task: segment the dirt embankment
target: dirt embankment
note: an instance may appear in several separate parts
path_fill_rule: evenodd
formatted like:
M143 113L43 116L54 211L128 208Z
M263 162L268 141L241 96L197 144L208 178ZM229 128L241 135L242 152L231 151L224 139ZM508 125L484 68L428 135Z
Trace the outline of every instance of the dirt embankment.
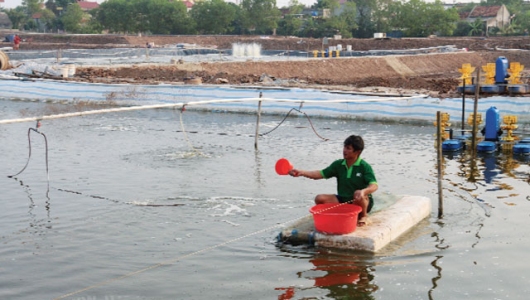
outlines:
M505 56L511 62L524 62L529 60L527 52L511 51L495 51L491 52L461 52L455 53L400 56L315 59L306 61L275 61L271 62L257 61L190 64L145 66L133 66L125 68L80 68L77 73L87 81L98 82L118 82L139 83L182 82L190 78L200 78L203 83L218 84L279 84L284 86L332 88L346 90L358 90L380 92L382 87L391 88L390 92L409 93L413 92L426 93L436 97L454 97L456 89L460 83L458 70L465 62L477 67L494 62L500 56Z
M360 89L376 91L381 87L390 88L394 91L407 93L413 90L441 97L451 96L460 82L458 70L465 62L477 67L494 62L500 56L505 56L509 62L517 62L530 67L530 38L526 37L510 38L496 37L494 38L431 38L397 39L351 39L329 40L329 45L341 44L344 48L350 44L355 51L416 49L430 47L452 45L459 49L467 48L470 52L465 51L452 53L405 56L395 56L315 59L304 61L276 61L272 62L256 61L191 64L187 63L172 65L140 65L122 68L109 67L93 68L78 68L78 80L97 82L157 83L164 82L182 82L192 78L201 79L203 83L222 84L271 84L272 80L279 79L274 83L286 86L307 86L353 90ZM21 45L21 49L100 48L135 47L144 47L146 43L154 43L156 47L180 43L193 44L204 47L222 49L230 49L234 43L259 43L264 50L302 50L307 51L323 49L322 39L282 37L236 36L149 36L145 37L117 35L21 35L27 41Z
M21 37L26 41L21 44L20 49L46 49L85 48L143 47L149 42L153 42L157 46L173 45L179 43L193 44L220 49L231 49L233 43L260 43L263 50L300 50L304 51L319 50L324 46L322 39L289 37L212 35L208 36L193 35L177 36L143 36L121 35L71 35L49 34L28 34L20 33ZM499 48L506 49L523 49L530 50L530 37L491 37L487 38L477 37L440 38L412 38L390 39L352 39L328 40L328 45L333 46L341 43L345 49L347 45L351 45L353 50L357 51L403 49L413 49L447 45L453 45L457 48L466 48L470 51L491 51ZM9 46L4 41L3 46Z

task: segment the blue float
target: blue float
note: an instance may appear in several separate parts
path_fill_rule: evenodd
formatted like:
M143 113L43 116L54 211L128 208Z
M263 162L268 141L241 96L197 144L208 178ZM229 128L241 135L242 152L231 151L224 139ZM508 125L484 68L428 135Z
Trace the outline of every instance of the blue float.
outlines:
M524 155L530 154L530 144L523 144L519 143L513 146L513 153L516 154L526 154Z
M442 151L457 151L462 149L462 142L458 140L452 139L451 140L447 140L442 143Z
M514 85L510 85L508 86L508 90L510 94L525 94L529 92L529 86L525 84L516 84Z
M465 90L465 94L475 94L475 89L476 89L475 85L466 85ZM464 88L463 86L459 86L457 89L458 92L460 93L464 93Z
M497 147L497 145L495 142L489 141L481 141L483 142L479 142L477 146L477 151L479 152L483 152L490 153L496 151Z
M504 85L482 85L484 86L480 86L480 91L485 94L501 94L505 92L506 90L506 86Z

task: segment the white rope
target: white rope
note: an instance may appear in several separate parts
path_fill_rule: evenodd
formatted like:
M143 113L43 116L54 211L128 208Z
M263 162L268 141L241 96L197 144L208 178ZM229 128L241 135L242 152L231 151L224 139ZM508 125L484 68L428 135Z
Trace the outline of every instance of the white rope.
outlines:
M194 147L189 139L185 129L182 116L183 114L183 109L184 109L183 107L180 111L179 116L181 128L188 145L194 152L195 153L200 156L206 157L207 156Z
M184 106L200 105L221 103L248 102L255 102L259 101L270 102L301 103L317 103L321 104L338 103L353 103L376 102L383 102L399 100L408 100L418 98L425 98L427 95L416 95L418 96L399 97L380 99L364 99L354 100L350 99L346 100L328 100L324 101L320 100L300 100L286 99L264 98L249 98L231 99L213 100L195 101L184 103L160 104L113 108L108 109L84 111L80 112L69 113L27 118L12 119L0 120L0 124L6 124L28 122L32 122L42 120L56 119L107 113L132 111L148 109L169 108L178 108Z

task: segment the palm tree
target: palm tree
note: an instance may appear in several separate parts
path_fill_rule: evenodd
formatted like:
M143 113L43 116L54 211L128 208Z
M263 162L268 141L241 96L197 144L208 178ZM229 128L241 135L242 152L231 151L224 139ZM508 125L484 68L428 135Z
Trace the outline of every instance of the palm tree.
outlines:
M477 36L481 34L484 30L484 25L483 21L479 18L478 18L472 23L470 23L471 31L470 29L469 36Z

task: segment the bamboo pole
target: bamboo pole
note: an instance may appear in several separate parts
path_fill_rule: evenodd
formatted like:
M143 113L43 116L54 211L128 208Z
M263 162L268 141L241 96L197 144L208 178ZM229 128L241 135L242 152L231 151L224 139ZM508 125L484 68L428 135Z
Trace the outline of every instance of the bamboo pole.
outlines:
M462 137L464 135L465 123L465 97L466 81L467 80L463 79L463 89L462 104L462 108L461 125L461 133Z
M473 161L476 157L476 148L477 124L477 120L478 102L480 86L479 80L480 76L480 68L477 68L477 72L476 77L477 79L475 85L475 97L474 101L473 118L473 125L472 136L471 147L472 159Z
M262 102L260 99L258 102L257 119L257 121L255 135L255 141L254 145L256 150L258 149L258 145L259 129L260 119ZM261 99L263 95L261 91L258 98Z
M441 118L441 112L437 111L437 148L438 183L438 218L443 218L443 195L442 176L443 178L442 169L442 159L443 161L442 152L442 141Z

